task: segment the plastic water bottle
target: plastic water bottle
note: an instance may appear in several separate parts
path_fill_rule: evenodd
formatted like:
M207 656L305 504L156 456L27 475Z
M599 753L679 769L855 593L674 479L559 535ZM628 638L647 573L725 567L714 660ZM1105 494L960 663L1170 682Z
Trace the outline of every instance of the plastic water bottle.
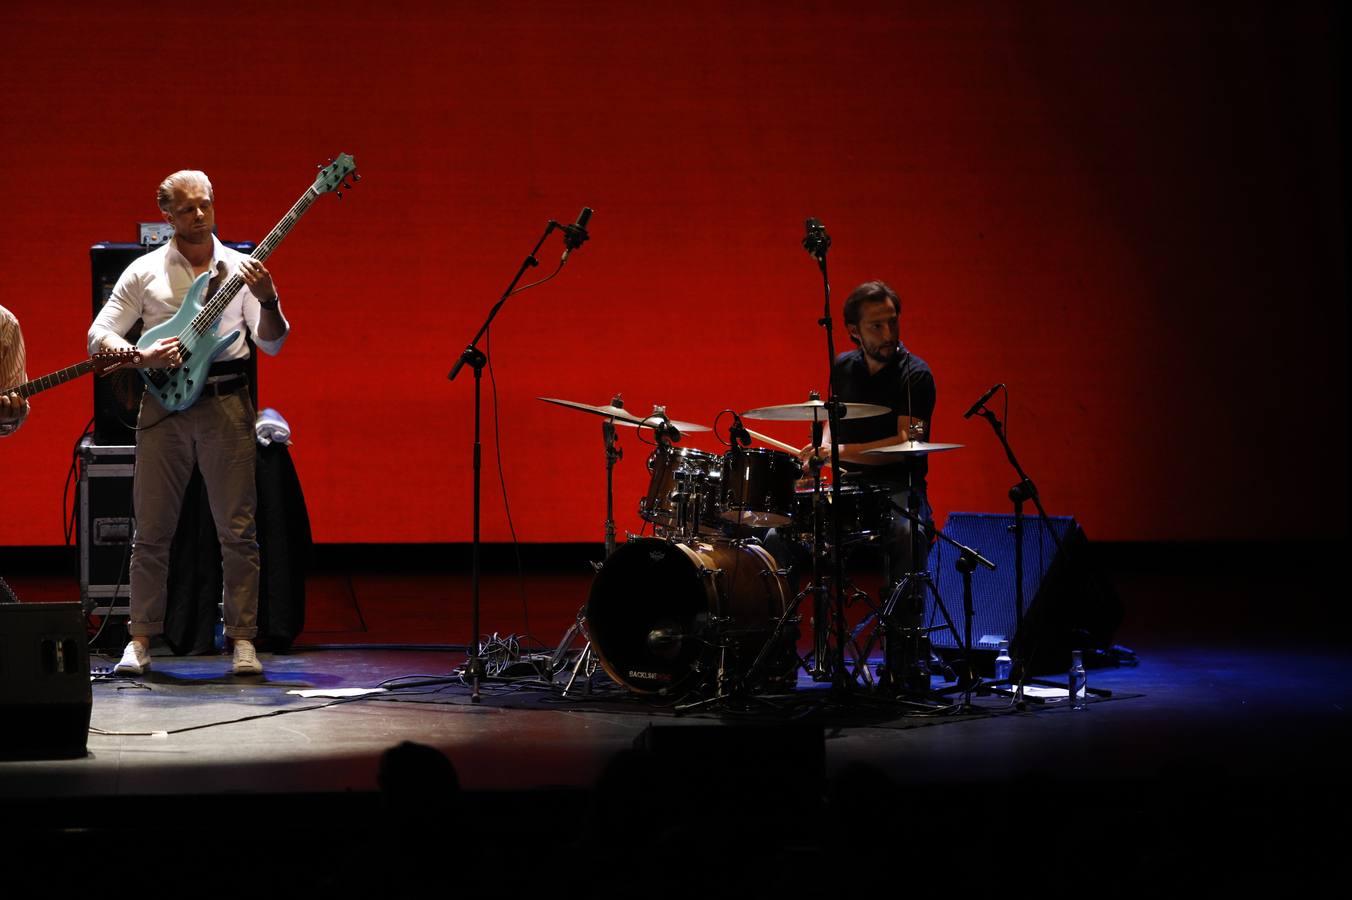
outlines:
M218 617L213 628L213 642L215 649L218 653L223 653L225 649L225 637L223 633L223 601L218 604Z
M1010 680L1012 672L1012 659L1010 655L1010 642L1006 640L1001 640L998 646L998 653L994 663L994 677L997 682L1006 682Z
M1083 663L1082 650L1073 650L1068 686L1071 709L1087 709L1086 689L1087 677Z

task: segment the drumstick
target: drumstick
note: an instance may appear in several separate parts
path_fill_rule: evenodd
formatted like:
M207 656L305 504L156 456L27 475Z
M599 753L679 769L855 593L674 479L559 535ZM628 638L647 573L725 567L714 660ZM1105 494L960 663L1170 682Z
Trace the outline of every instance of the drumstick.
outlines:
M746 429L748 434L755 439L776 448L796 456L799 454L801 448L793 447L788 444L759 433L750 429Z

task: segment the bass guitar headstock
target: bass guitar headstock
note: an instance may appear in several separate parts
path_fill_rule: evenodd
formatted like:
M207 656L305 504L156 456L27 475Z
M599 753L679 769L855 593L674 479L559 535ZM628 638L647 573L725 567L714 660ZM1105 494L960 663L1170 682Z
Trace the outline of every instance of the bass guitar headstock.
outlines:
M127 365L135 365L141 361L141 353L138 349L132 348L130 349L101 351L95 354L91 358L94 374L101 376Z
M350 175L352 181L360 181L361 176L356 173L355 159L350 155L345 153L340 153L337 158L329 161L327 165L322 164L318 167L320 171L313 186L318 193L333 192L341 199L343 190L349 190L353 189L353 184L348 180Z

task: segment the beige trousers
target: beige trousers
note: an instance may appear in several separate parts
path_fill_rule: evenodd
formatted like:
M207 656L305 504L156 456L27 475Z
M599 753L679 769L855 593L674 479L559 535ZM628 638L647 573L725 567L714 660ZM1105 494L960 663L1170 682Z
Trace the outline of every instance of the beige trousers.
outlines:
M255 519L256 501L254 412L247 388L218 397L203 395L190 409L170 415L151 395L144 396L139 416L134 486L135 533L130 566L130 635L151 636L164 632L170 547L178 524L185 490L195 461L203 476L222 554L225 635L250 640L257 634L259 559Z

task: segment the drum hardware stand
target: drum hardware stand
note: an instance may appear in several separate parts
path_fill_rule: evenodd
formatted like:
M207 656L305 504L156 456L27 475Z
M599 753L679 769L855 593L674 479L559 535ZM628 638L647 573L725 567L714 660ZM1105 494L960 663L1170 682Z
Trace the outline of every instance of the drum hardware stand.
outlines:
M714 683L715 691L714 695L672 707L677 714L701 711L708 707L725 704L734 700L759 703L772 708L775 704L750 692L755 684L753 678L765 647L744 676L737 678L728 664L729 649L733 646L730 639L735 634L732 619L723 617L710 617L707 628L715 633L713 640L703 640L709 647L717 646L718 660Z
M1031 500L1046 531L1052 538L1059 553L1063 552L1061 541L1052 527L1035 485L1020 465L1009 443L1003 426L996 414L985 405L988 396L978 403L978 409L969 411L968 415L977 413L990 424L1020 480L1008 492L1014 511L1014 523L1010 530L1014 538L1015 554L1015 636L1022 632L1024 606L1023 569L1023 506L1026 501ZM1013 659L1010 679L990 682L982 686L983 691L1013 698L1017 708L1024 709L1027 701L1043 702L1043 698L1025 697L1024 688L1027 684L1053 688L1067 687L1059 682L1029 678L1021 646L1017 652L1011 639L1011 655ZM1112 691L1085 686L1086 692L1101 697L1112 697ZM1034 650L1026 655L1026 660L1030 663L1035 654ZM999 685L1013 685L1013 690L1000 689Z
M586 608L585 604L579 608L574 622L567 631L550 660L550 672L555 675L567 667L567 654L574 640L580 635L586 638L586 632L584 626ZM584 692L590 695L592 686L591 677L595 671L595 657L591 641L587 639L571 668L570 676L560 695L567 697L580 673L585 671L586 677ZM601 565L593 561L592 566L599 572Z
M481 396L482 372L488 357L477 346L507 300L516 290L516 286L528 269L540 265L536 257L548 236L556 229L567 230L565 258L587 238L585 227L592 211L585 207L577 225L565 227L551 219L534 247L525 259L503 294L491 309L486 319L447 375L448 380L454 381L464 366L469 364L474 373L473 503L472 508L473 529L472 548L472 632L463 677L469 678L471 689L471 702L481 703L480 683L487 675L480 644L481 460Z
M972 592L972 576L978 564L992 571L996 570L996 565L973 548L964 545L948 536L941 529L933 528L934 533L943 541L955 547L960 553L955 565L961 575L963 583L964 632L961 644L965 671L958 679L957 684L934 691L941 696L961 692L963 696L961 707L964 712L970 710L972 693L981 687L984 681L975 674L971 653L974 606Z
M618 434L612 418L602 421L602 433L605 446L606 474L605 559L609 558L616 550L616 530L613 515L613 468L623 457L623 451L618 442ZM569 628L551 658L551 672L558 673L566 664L566 655L574 639L579 635L586 636L584 625L586 608L585 604L579 608L574 622ZM566 697L571 690L580 672L587 670L586 694L591 692L591 675L594 671L592 644L587 640L572 668L570 677L561 695ZM611 402L612 406L623 410L623 402L621 394L615 394ZM592 561L593 573L599 572L604 564Z
M835 353L833 320L830 305L830 287L827 260L831 239L822 223L814 217L806 220L806 234L801 244L817 263L822 276L824 300L823 313L817 323L825 330L829 395L826 405L830 435L830 455L832 472L840 473L839 423L842 404L837 393L834 380ZM831 597L823 599L822 606L833 605L835 646L829 673L833 691L839 693L851 690L845 664L845 619L843 605L844 573L840 550L842 542L841 525L838 516L832 516L831 567ZM840 477L833 477L831 487L835 508L839 508ZM821 669L821 658L813 661L820 675L827 675Z
M914 616L917 608L922 610L926 589L933 598L955 640L961 642L961 637L928 570L919 568L921 557L920 534L922 528L937 532L932 525L926 527L920 516L920 493L914 486L913 473L908 473L907 505L904 509L893 501L889 504L912 523L909 532L912 571L905 573L893 589L878 618L881 628L875 631L866 648L870 650L875 637L882 635L888 683L913 697L939 696L929 686L929 659L925 659L922 670L920 649L928 643L928 632L934 629L913 625L898 627L896 620L898 603L908 602L906 613L908 619Z
M602 432L606 450L606 509L605 532L605 557L608 558L616 550L616 532L613 514L613 471L615 464L623 458L623 449L619 446L617 432L612 420L608 419L602 422ZM623 400L617 393L612 400L612 405L623 409Z

